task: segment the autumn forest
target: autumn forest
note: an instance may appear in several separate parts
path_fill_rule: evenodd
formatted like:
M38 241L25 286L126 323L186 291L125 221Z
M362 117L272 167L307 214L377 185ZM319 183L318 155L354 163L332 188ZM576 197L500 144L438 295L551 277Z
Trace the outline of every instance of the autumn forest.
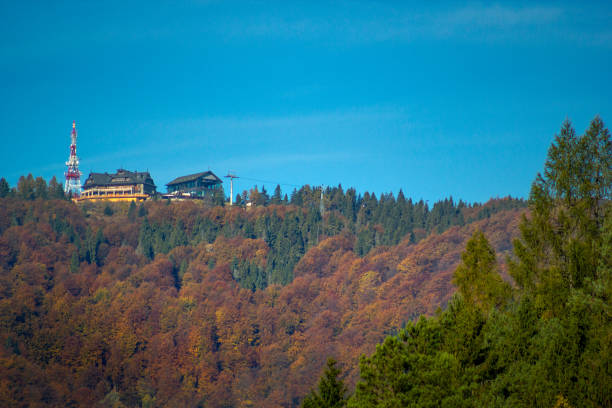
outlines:
M612 405L612 262L612 141L602 120L597 116L582 136L566 121L552 144L527 200L507 197L476 204L450 198L431 204L404 195L360 193L354 188L304 186L287 194L255 187L233 208L220 202L167 202L75 204L66 197L57 181L23 175L15 187L0 179L0 405L8 407L345 407L530 407L591 407Z

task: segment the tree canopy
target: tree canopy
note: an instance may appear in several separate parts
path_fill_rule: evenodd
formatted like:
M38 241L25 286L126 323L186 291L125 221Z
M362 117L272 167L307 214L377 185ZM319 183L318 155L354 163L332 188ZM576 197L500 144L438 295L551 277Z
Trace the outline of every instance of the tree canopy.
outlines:
M453 277L459 291L446 309L435 316L410 323L396 336L388 337L370 357L363 357L360 363L361 378L348 405L352 407L435 407L470 407L474 406L507 407L553 406L558 407L595 407L612 405L612 317L610 303L612 296L610 240L612 235L611 178L612 153L610 135L600 118L596 116L583 136L577 136L569 121L565 122L549 150L543 173L538 174L531 190L528 216L523 216L519 238L515 240L513 253L508 260L510 274L515 284L514 290L504 282L497 270L496 255L482 232L476 231L468 243Z

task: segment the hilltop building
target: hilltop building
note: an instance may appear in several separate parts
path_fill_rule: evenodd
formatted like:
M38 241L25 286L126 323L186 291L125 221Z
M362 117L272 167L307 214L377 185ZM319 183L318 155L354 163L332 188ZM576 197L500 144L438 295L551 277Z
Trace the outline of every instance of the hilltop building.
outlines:
M223 182L220 178L210 171L203 172L179 177L166 184L168 192L168 194L164 195L164 198L202 198L214 195L215 191L219 190Z
M91 173L83 185L83 191L78 201L95 201L99 200L116 201L143 201L156 194L156 187L153 180L148 172L133 172L123 169L118 169L116 173L112 174L106 173Z

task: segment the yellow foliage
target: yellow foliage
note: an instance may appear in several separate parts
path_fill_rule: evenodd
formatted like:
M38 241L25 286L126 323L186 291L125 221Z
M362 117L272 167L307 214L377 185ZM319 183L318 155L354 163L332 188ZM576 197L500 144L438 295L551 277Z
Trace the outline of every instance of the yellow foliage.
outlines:
M361 276L359 280L359 291L361 292L372 289L380 283L380 277L378 272L372 271L368 271Z
M304 346L306 342L306 338L304 334L300 332L295 332L292 336L292 342L290 346L287 351L287 355L291 358L295 358L302 353Z
M554 406L554 408L573 408L573 407L569 402L563 395L559 395L557 398L557 400Z
M406 257L397 267L397 269L401 272L403 272L407 274L412 274L417 272L417 266L415 260L411 257Z
M300 354L296 360L290 365L291 370L297 370L304 366L306 364L306 360L303 354Z
M200 334L195 331L191 331L189 335L189 351L194 357L198 358L201 356L202 346L202 340Z
M183 311L191 311L196 306L196 302L193 296L183 296L179 298L179 303Z
M221 307L223 308L219 308L215 311L216 321L218 325L222 324L224 320L226 315L225 308Z

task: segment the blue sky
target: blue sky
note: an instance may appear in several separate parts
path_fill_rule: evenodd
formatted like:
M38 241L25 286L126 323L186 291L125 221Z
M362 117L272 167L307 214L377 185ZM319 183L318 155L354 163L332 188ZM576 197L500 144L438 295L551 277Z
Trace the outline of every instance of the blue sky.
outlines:
M234 185L240 191L266 180L268 189L281 182L285 193L302 184L354 186L359 192L404 192L409 197L434 201L451 195L472 202L499 196L527 196L533 177L542 167L549 144L567 116L581 134L597 113L609 124L612 120L612 7L604 2L446 3L368 2L209 1L169 2L5 2L0 3L0 133L1 137L0 172L13 186L21 174L62 177L68 153L72 120L76 120L79 132L78 150L84 180L90 171L149 170L160 190L174 177L210 169L221 177L231 170L242 176Z

